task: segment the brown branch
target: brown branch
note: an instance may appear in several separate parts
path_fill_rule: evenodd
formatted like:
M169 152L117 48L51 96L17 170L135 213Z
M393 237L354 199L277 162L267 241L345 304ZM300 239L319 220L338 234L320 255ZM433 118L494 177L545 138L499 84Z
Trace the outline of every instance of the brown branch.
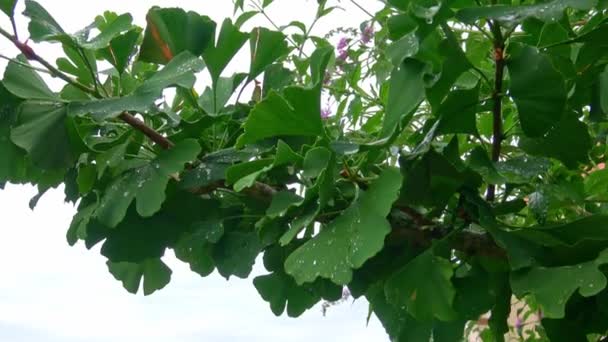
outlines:
M119 118L134 128L140 131L155 143L162 147L164 149L169 149L173 147L174 143L153 129L148 126L142 121L127 112L123 112L123 113L119 115Z
M495 71L495 78L494 87L492 95L493 101L493 131L492 154L492 161L495 162L499 161L501 150L501 145L504 138L503 133L502 102L502 91L505 65L504 52L505 45L500 26L498 22L490 23L490 27L494 35L494 49ZM487 201L494 201L495 197L496 187L494 184L490 184L487 190L486 197Z
M56 68L39 55L28 45L19 41L16 37L1 29L0 30L0 35L4 36L14 44L28 60L34 60L42 65L49 71L52 76L57 77L77 88L97 98L101 98L101 95L96 91L78 82ZM131 126L135 129L140 131L155 143L165 149L171 148L174 144L170 140L163 136L152 128L148 126L142 121L128 113L125 112L119 115L119 118Z

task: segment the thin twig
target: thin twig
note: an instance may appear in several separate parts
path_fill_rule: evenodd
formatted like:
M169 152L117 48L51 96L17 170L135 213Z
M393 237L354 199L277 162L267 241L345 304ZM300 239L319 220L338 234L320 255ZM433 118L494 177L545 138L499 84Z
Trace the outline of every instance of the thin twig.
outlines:
M351 4L352 3L362 11L372 18L373 19L375 19L375 16L362 6L357 2L354 0L350 0Z

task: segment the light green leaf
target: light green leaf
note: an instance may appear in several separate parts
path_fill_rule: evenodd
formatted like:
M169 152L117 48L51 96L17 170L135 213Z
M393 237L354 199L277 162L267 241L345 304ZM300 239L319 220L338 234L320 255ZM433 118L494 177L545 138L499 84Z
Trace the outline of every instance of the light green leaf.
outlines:
M230 19L225 19L222 25L217 42L215 46L216 47L210 46L203 52L203 58L206 64L212 79L213 84L215 85L222 72L228 64L244 44L249 36L247 33L240 32Z
M31 0L25 0L25 7L24 15L30 18L30 22L28 27L31 39L36 42L47 41L53 41L72 42L71 38L42 6L35 1Z
M576 265L545 268L547 267L538 267L525 271L516 272L511 274L511 283L514 294L520 298L527 294L533 295L536 301L542 309L543 315L548 318L563 318L565 314L565 307L568 300L577 289L582 297L590 297L595 295L602 291L606 286L607 282L605 275L599 268L608 263L608 250L603 250L596 260Z
M331 151L323 147L319 147L311 149L307 152L304 158L303 167L303 176L309 178L317 178L326 168L331 159L332 155Z
M387 49L386 53L395 67L398 67L405 59L413 56L418 53L419 45L419 40L415 32L410 32L391 44Z
M525 46L512 56L509 60L508 66L511 79L510 93L517 106L522 129L528 137L536 137L541 136L558 124L564 111L567 97L564 80L560 73L554 69L548 57L540 53L533 47ZM539 84L544 85L539 88Z
M289 49L285 35L280 32L271 30L264 28L255 28L251 34L250 40L251 62L248 80L253 80L269 66L277 60L288 53Z
M144 295L149 295L165 287L170 281L172 272L170 268L159 259L147 259L140 263L120 262L115 262L107 261L107 265L110 272L116 279L122 282L124 288L131 293L136 294L138 291L143 277L143 287Z
M398 194L402 179L400 172L396 169L391 168L384 171L377 180L372 183L368 191L364 193L339 217L330 223L316 236L293 252L285 262L285 271L295 279L296 283L301 284L314 281L318 276L332 280L336 284L343 285L350 282L353 270L362 266L364 262L375 255L383 248L385 236L390 232L391 228L386 218Z
M209 17L200 15L191 11L187 12L180 8L162 8L154 7L147 13L147 26L144 35L144 39L140 51L139 59L146 62L161 64L166 64L182 52L187 51L196 56L200 56L205 50L212 43L215 36L215 29L216 25Z
M119 16L105 27L97 36L88 40L78 40L78 43L81 47L86 49L97 50L105 48L109 45L112 40L120 34L129 30L132 28L132 16L129 14L124 14Z
M109 227L116 227L123 219L132 201L136 198L136 204L137 212L143 217L150 217L159 211L165 199L165 189L172 174L183 171L185 163L195 160L201 150L196 140L192 139L186 139L178 143L169 150L161 151L156 159L144 165L129 171L115 181L106 191L100 202L96 215L100 221Z
M452 304L455 294L455 290L451 282L453 274L452 264L447 260L434 256L431 248L411 261L403 268L392 276L385 285L385 291L388 301L397 306L406 306L409 313L419 321L429 321L435 318L445 321L451 320L456 316L452 308Z
M471 24L480 19L485 19L498 20L508 24L514 25L519 23L528 18L533 17L545 21L555 21L561 18L565 9L569 7L580 10L588 10L597 5L597 0L555 0L531 5L525 5L513 6L505 5L487 6L463 9L457 12L456 17L463 22Z
M284 97L273 91L271 91L267 97L256 105L251 112L244 126L244 134L240 136L237 143L238 148L265 138L284 136L324 136L325 134L320 112L320 94L318 88L287 87L284 92Z
M201 59L194 56L188 52L184 52L174 58L163 68L146 81L129 96L77 102L70 103L69 108L69 114L72 116L92 115L95 119L100 120L115 117L126 111L134 111L143 113L147 111L154 105L154 101L162 95L162 90L167 87L176 86L188 89L192 88L196 80L194 73L203 69L204 65Z
M66 106L62 104L27 101L21 105L16 126L11 131L11 140L18 146L26 150L36 165L45 169L57 169L66 168L74 163L75 156L72 150L72 143L69 136Z
M16 60L20 63L12 61L8 63L4 75L3 83L7 90L16 96L24 99L33 100L38 100L59 101L59 97L51 91L44 81L37 72L26 66L26 65L30 65L26 58L22 55L19 55Z
M381 134L382 138L390 137L393 133L403 125L408 123L413 111L415 110L423 99L425 94L425 84L423 79L425 67L425 64L413 59L406 59L400 66L394 70L391 76L387 107L382 129Z
M228 102L237 88L248 75L244 73L238 73L228 77L220 77L216 82L214 89L207 87L201 96L198 101L199 105L208 113L212 114L216 114L220 112Z

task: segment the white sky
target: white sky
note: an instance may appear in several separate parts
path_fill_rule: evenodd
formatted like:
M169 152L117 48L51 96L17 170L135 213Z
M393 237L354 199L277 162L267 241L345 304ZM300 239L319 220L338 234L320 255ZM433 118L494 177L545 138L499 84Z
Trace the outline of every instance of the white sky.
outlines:
M87 251L82 244L69 248L64 236L74 211L72 206L63 203L63 189L52 190L42 198L34 212L29 210L28 201L36 193L32 186L9 186L0 193L0 269L2 273L0 284L0 341L12 342L31 341L65 342L84 341L270 341L387 341L383 328L375 318L366 327L367 303L363 300L330 308L327 316L323 317L318 305L297 319L275 317L252 285L251 279L244 280L233 278L228 282L216 274L203 278L190 271L187 265L176 260L170 250L164 259L173 270L172 281L166 288L148 297L131 295L108 273L104 257L100 256L98 250ZM232 14L232 2L228 0L159 0L153 1L131 0L78 1L62 0L40 0L42 4L69 33L88 25L95 16L105 10L132 13L137 24L143 26L146 11L151 6L180 7L208 15L218 22ZM310 22L316 10L316 0L275 0L268 13L280 25L295 20ZM316 32L323 33L336 26L356 26L367 17L344 0L346 12L337 14L320 23ZM227 73L248 69L248 48L244 47L239 60L228 67ZM59 56L57 47L44 44L36 47L37 52L51 60ZM0 53L14 57L16 51L4 40L0 38ZM249 22L245 29L258 25L268 25L261 16ZM27 34L26 21L21 16L18 25L22 37ZM259 263L254 270L254 275L267 273ZM374 0L365 0L372 10L380 5ZM2 15L0 26L9 29L8 20ZM0 60L0 73L4 70L5 62Z

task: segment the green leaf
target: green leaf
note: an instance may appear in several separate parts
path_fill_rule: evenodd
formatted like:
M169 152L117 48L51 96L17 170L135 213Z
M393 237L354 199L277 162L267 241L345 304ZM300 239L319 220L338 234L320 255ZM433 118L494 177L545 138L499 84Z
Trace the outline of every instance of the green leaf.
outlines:
M200 58L194 56L188 52L183 52L170 61L164 68L157 72L131 94L123 97L109 98L86 101L75 101L69 104L69 114L72 116L81 116L89 114L93 116L96 120L101 120L115 117L126 111L147 112L154 105L154 101L162 95L162 90L168 87L175 86L188 89L192 88L196 80L194 73L203 69L204 65Z
M35 164L44 169L59 169L66 168L72 165L75 160L72 143L68 129L69 125L69 120L67 114L66 106L62 104L38 102L36 101L27 101L21 105L18 117L17 123L11 131L11 140L18 146L26 150ZM49 153L49 146L52 146L52 153Z
M608 113L608 65L600 75L599 78L600 86L599 84L600 98L600 104L602 109L604 113Z
M93 50L97 50L108 47L113 39L120 34L129 30L132 28L132 23L133 17L129 14L124 14L119 16L114 20L107 25L98 35L93 38L86 40L78 41L78 44L83 48Z
M109 46L99 51L99 55L101 56L116 68L118 72L122 74L125 70L131 58L135 52L136 44L141 35L141 28L135 28L110 40Z
M123 219L132 201L136 198L137 212L143 217L149 217L155 214L161 207L165 199L165 189L172 174L183 170L185 163L192 161L197 157L201 150L195 139L187 139L177 143L173 148L160 152L157 158L150 162L127 172L110 185L101 200L95 216L108 227L116 227Z
M26 167L25 152L13 143L10 139L10 134L11 126L13 125L18 113L21 100L16 97L6 90L2 83L0 83L0 97L3 101L0 101L0 154L3 158L0 158L0 184L9 181L14 183L18 183L24 175Z
M251 272L257 256L260 253L262 246L255 232L230 232L225 234L215 247L212 256L215 261L218 272L227 279L232 275L242 278L247 278Z
M384 239L391 229L390 225L386 218L393 204L397 197L401 182L401 175L397 169L386 169L370 187L368 191L364 193L339 217L330 223L316 236L293 252L285 262L285 271L295 279L296 283L301 284L314 281L319 276L332 280L336 284L343 285L350 282L353 270L362 266L364 262L378 253L384 245Z
M166 64L182 52L187 51L196 56L200 56L205 50L214 41L216 24L207 16L203 16L191 11L187 12L180 8L161 8L155 7L150 9L147 15L147 26L144 35L144 39L140 51L139 60L152 63L161 64Z
M266 216L273 218L281 217L292 207L301 205L303 203L304 199L291 191L281 191L276 193L273 197L270 205L266 211Z
M320 110L321 106L320 101L320 93L318 88L289 87L284 90L284 97L273 91L253 108L244 126L244 134L240 136L237 142L237 146L240 147L267 138L283 136L325 136Z
M228 77L221 77L217 80L213 90L210 88L206 88L203 94L199 99L198 103L204 110L211 114L216 114L220 112L228 102L237 88L248 75L244 73L238 73Z
M463 9L457 12L456 17L465 23L472 24L481 19L485 19L498 20L513 25L517 24L528 18L533 17L545 21L555 21L561 18L565 9L569 7L580 10L588 10L597 5L597 0L554 0L546 2L530 5L525 5L513 6L505 5L487 6Z
M510 93L517 106L522 129L528 137L540 137L558 124L564 111L567 97L564 80L560 73L554 69L548 57L539 53L534 47L524 46L509 59L508 67L511 80ZM544 85L539 88L539 84Z
M382 129L381 137L386 138L391 136L398 129L409 122L413 112L418 106L423 99L425 94L425 84L423 79L425 68L425 64L413 59L406 59L399 68L395 68L391 76L387 107Z
M332 156L331 151L323 147L319 147L311 149L307 152L304 158L303 167L303 176L309 178L317 178L325 169L329 163Z
M419 48L419 40L415 32L412 32L405 35L394 42L388 47L386 52L391 61L395 67L400 66L403 61L407 58L415 56L418 52Z
M578 120L574 115L566 114L564 118L542 138L532 139L522 137L520 143L520 147L529 154L549 157L557 159L563 162L568 168L576 168L578 163L582 163L588 160L588 152L592 145L591 138L586 124Z
M596 260L576 265L568 266L544 268L546 267L539 267L533 268L527 271L522 271L511 274L511 282L514 294L521 297L527 294L533 295L536 301L541 307L543 312L543 316L550 318L563 318L565 314L565 307L568 300L576 290L584 297L588 297L596 295L606 287L607 281L605 276L600 267L608 263L608 250L604 250Z
M455 90L450 93L446 99L440 106L436 114L440 120L440 124L437 128L437 134L442 134L459 133L477 135L476 118L477 110L477 106L479 102L479 87L473 87L475 88L463 90Z
M257 28L252 31L250 39L251 63L249 73L249 80L253 80L269 66L289 52L289 49L285 35L280 32L274 31L264 28Z
M204 277L212 273L215 268L215 265L212 256L213 244L218 242L224 234L224 227L223 222L220 216L220 210L216 202L206 201L204 209L206 218L202 221L197 221L192 223L190 231L182 235L177 242L174 248L175 254L177 258L189 264L191 270Z
M310 285L298 286L292 278L280 272L270 274L256 277L252 282L264 300L270 303L270 307L272 311L276 316L280 316L287 308L288 317L298 317L308 309L312 308L321 298L313 292Z
M453 320L455 313L451 307L455 294L455 290L451 282L453 273L452 264L447 260L434 256L431 248L411 261L388 280L385 286L385 291L388 301L397 306L406 306L409 313L419 321L428 321L436 318L445 321Z
M19 55L17 58L18 63L14 61L9 62L5 70L3 83L7 90L16 96L24 99L33 100L38 100L59 101L58 96L50 90L44 81L36 71L29 67L29 63L23 55Z
M203 54L203 58L210 73L213 84L215 85L222 72L228 64L244 44L249 36L247 33L240 32L230 19L225 19L222 25L217 42L215 47L211 46L206 49Z
M28 27L31 39L36 42L47 41L56 41L71 42L71 38L67 34L61 27L43 7L35 1L31 0L25 0L25 8L24 15L30 18L30 21Z
M10 17L14 17L14 11L17 0L0 0L0 10Z
M115 263L107 260L107 265L110 272L116 279L122 282L124 288L131 293L136 294L138 291L143 277L143 287L144 295L149 295L165 287L170 281L172 271L159 259L149 259L139 263L119 262Z

